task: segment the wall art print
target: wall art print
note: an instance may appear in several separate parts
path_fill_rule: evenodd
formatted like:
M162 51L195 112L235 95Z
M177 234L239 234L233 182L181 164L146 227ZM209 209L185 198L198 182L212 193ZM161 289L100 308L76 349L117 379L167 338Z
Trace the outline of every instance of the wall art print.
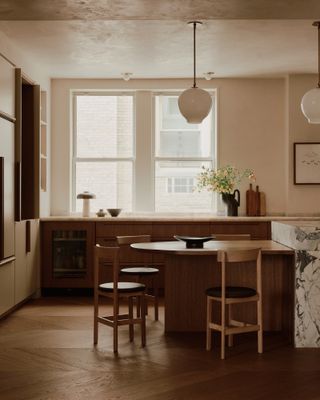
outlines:
M300 142L298 143L294 143L294 184L299 185L311 185L320 184L320 142Z

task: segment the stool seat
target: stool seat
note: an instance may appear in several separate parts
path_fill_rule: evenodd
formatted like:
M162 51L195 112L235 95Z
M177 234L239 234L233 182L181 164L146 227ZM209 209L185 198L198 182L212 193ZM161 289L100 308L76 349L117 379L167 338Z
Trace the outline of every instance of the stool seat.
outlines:
M118 282L118 291L121 293L127 293L134 292L132 293L142 292L144 291L146 287L144 284L133 282ZM109 283L104 283L99 285L99 289L106 292L113 292L113 282L107 282Z
M226 285L225 292L225 297L228 298L245 298L255 296L257 293L255 289L247 287L227 286ZM222 292L221 287L214 287L206 289L206 295L212 297L220 297L222 296Z
M145 267L141 266L143 267L126 267L121 269L121 273L131 275L153 275L159 273L159 269L150 267Z

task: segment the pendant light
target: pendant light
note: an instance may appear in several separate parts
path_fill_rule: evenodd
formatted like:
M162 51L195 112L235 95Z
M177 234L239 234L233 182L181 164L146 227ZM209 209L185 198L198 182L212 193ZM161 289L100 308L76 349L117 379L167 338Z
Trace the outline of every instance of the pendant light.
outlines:
M314 124L320 124L320 47L319 49L320 43L320 21L315 21L312 25L318 27L318 87L310 90L303 96L301 103L301 108L303 113L307 119L309 123Z
M197 24L201 25L202 23L199 21L192 21L187 24L193 24L193 57L194 65L193 86L189 89L185 90L179 97L178 101L178 105L181 113L186 119L188 123L195 124L201 123L204 118L209 114L212 104L212 100L210 94L206 91L197 87L196 82L196 28Z

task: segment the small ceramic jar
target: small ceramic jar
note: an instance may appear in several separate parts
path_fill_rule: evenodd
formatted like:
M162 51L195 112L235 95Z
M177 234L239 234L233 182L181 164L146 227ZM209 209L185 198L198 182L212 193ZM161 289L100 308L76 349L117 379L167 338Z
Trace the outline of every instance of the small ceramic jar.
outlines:
M98 209L100 210L96 213L97 217L105 217L106 214L103 209Z

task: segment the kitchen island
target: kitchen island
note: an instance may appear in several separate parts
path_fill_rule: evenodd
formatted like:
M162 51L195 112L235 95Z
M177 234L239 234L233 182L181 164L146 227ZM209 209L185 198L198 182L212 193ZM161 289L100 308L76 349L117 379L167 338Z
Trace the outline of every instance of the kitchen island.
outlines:
M320 221L309 221L300 221L272 222L272 239L295 250L295 291L294 338L296 347L320 347Z

